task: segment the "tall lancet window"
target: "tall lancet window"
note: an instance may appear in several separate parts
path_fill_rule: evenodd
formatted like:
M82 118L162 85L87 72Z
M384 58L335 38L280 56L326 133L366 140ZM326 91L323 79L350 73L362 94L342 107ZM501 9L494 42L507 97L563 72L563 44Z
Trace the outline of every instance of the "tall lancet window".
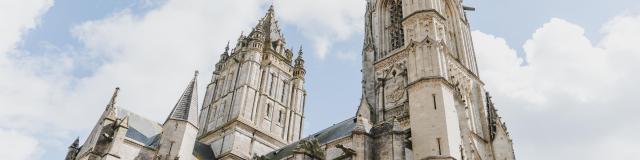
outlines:
M389 30L391 42L391 46L390 50L394 50L404 46L404 32L402 26L403 15L402 10L402 0L391 0L390 5L390 23Z

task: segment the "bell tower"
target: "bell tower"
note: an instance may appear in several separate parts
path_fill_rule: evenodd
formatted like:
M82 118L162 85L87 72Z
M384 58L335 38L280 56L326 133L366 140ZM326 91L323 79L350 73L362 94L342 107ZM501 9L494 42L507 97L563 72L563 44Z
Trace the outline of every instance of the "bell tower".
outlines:
M286 41L277 22L273 6L272 5L248 35L240 35L233 50L228 44L215 67L211 80L208 85L199 121L200 125L198 137L198 141L210 145L217 159L250 159L256 156L260 156L299 140L302 135L303 122L306 92L304 85L306 72L304 65L303 52L301 48L295 58L291 48L287 48Z
M367 8L365 18L365 35L363 53L363 96L371 106L371 120L374 126L393 122L399 123L401 129L407 133L413 159L463 159L475 157L484 159L492 157L488 133L484 85L479 76L472 44L470 30L465 11L474 8L462 6L462 0L367 0Z

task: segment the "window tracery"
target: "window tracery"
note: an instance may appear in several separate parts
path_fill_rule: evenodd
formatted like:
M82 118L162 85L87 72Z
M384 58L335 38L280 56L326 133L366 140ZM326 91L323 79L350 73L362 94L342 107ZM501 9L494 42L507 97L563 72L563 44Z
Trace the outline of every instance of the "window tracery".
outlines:
M391 46L390 50L394 50L404 46L404 31L402 25L403 16L402 7L402 1L400 0L395 0L390 2L390 6L389 15L390 23L389 30L391 42Z

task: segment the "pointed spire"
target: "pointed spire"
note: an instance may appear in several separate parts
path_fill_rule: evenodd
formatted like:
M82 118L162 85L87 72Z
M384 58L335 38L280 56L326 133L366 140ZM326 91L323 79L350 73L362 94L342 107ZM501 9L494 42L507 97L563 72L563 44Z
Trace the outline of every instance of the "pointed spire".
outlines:
M226 44L225 50L220 56L219 63L226 61L226 60L229 56L229 52L228 54L229 49L229 45L230 41L228 41L227 46Z
M120 88L118 87L116 87L114 92L106 108L105 107L105 111L103 114L104 118L109 119L115 121L117 116L116 110L117 110L115 105L116 103L117 98Z
M371 114L372 109L371 106L367 100L364 96L364 92L363 94L363 98L362 96L360 104L357 110L356 116L360 116L365 119L370 120L371 120L372 115Z
M304 79L306 72L304 68L304 63L302 46L301 46L299 50L298 55L295 61L294 68L294 77L302 79Z
M118 87L116 87L114 92L107 106L108 107L106 108L115 107L116 101L120 88Z
M188 85L176 104L172 111L167 120L173 120L186 121L197 127L197 108L198 110L197 103L198 105L197 96L197 77L199 72L195 70L194 77Z
M79 138L78 136L70 146L70 148L72 148L77 149L79 146Z
M225 52L223 53L228 54L230 42L229 40L225 48ZM197 71L196 70L196 72L197 72Z
M273 0L269 8L268 12L270 13L274 12L274 9Z
M295 67L298 68L304 68L303 50L302 45L301 45L299 49L298 55L295 61Z
M263 42L260 42L266 44L262 46L269 48L270 46L271 48L271 43L274 42L281 41L286 44L285 40L280 28L276 19L274 6L272 3L264 16L259 21L253 29L251 33L250 32L249 37L256 38L262 41Z
M244 31L241 31L241 34L240 34L236 43L236 45L242 44L241 43L244 37Z

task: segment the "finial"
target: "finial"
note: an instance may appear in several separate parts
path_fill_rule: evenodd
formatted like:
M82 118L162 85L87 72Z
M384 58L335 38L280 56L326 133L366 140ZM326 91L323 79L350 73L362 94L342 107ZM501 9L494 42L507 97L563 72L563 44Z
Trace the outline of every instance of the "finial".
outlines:
M225 52L228 52L229 50L230 40L229 40L225 48Z
M196 78L198 76L199 72L198 70L195 70L194 75Z
M300 57L303 53L303 49L302 45L300 45L298 54Z
M274 5L272 4L274 4L272 0L271 3L271 4L269 8L269 11L273 11L274 9Z

